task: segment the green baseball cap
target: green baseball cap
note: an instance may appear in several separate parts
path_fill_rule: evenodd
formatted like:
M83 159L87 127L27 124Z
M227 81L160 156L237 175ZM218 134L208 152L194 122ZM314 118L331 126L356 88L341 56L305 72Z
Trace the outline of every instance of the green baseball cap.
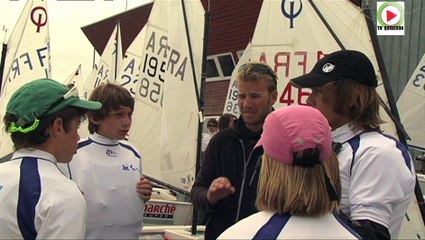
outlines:
M38 79L25 84L14 93L7 104L6 112L14 115L18 118L18 122L12 123L8 131L11 132L28 132L37 128L39 120L39 118L50 115L70 106L91 110L100 109L102 105L100 102L90 101L79 99L78 92L76 86L70 89L57 81L50 79ZM23 128L23 127L27 126L32 123L31 127Z

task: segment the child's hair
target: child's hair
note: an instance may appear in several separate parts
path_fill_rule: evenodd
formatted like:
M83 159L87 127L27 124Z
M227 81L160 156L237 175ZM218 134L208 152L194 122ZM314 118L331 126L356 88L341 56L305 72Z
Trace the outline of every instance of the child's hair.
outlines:
M238 118L234 115L229 113L224 113L226 114L221 115L218 120L218 124L219 130L222 130L231 126L231 122L235 120L234 119Z
M98 126L91 121L92 120L99 121L104 119L109 116L109 113L114 110L117 110L121 107L129 107L134 111L134 100L128 90L123 87L119 85L110 83L106 83L99 86L95 88L91 94L89 99L93 101L97 101L102 103L102 108L98 110L90 111L88 112L89 120L89 124L88 128L90 133L92 134L98 130Z
M256 202L258 210L266 210L276 212L280 214L289 213L293 215L310 216L320 216L331 212L337 210L338 206L338 201L333 201L330 199L324 177L324 171L326 171L330 181L334 188L339 200L341 192L341 183L339 173L338 159L333 152L329 158L321 164L317 164L312 167L304 167L284 164L271 158L266 152L263 157L262 167L259 180L259 189Z
M40 121L38 127L31 131L25 133L17 131L17 132L10 133L12 141L14 144L14 150L19 150L19 149L37 146L46 142L49 137L47 130L53 123L57 118L61 118L63 122L63 127L67 133L71 126L71 120L78 118L84 120L87 109L80 108L69 106L55 113L39 119ZM18 119L15 115L10 113L6 113L3 121L5 125L5 129L9 129L12 123L17 121Z
M350 117L352 123L355 129L363 129L367 131L381 131L380 126L384 122L380 116L379 107L379 96L375 88L350 79L343 79L345 80L336 81L329 85L325 86L324 93L322 96L323 102L330 102L331 94L335 94L335 98L333 101L335 102L333 110L337 113ZM331 88L335 88L332 91Z

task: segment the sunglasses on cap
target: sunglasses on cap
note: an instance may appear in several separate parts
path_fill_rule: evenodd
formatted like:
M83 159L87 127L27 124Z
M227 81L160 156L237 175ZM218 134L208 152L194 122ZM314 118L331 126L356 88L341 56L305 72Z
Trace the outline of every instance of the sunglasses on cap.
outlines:
M269 66L258 63L246 63L242 65L241 65L238 71L238 73L245 72L255 72L261 74L265 74L271 76L275 84L277 84L277 76L275 73Z
M69 91L65 93L62 97L55 101L48 109L38 116L38 117L42 117L65 100L70 98L71 97L79 97L79 94L76 85L73 85L69 90ZM36 118L34 122L31 126L24 128L20 127L22 126L16 126L18 125L13 122L11 124L8 131L11 133L15 132L19 132L26 133L34 130L38 127L39 123L40 120Z

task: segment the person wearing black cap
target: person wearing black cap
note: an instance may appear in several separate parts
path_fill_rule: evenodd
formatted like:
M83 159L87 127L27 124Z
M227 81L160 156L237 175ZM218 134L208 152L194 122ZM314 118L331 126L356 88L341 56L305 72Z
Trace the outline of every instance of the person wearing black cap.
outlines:
M8 102L3 120L6 130L10 135L13 142L15 151L11 160L0 164L0 239L84 239L85 227L86 206L83 196L76 184L66 177L58 168L57 164L70 162L77 149L77 143L79 139L78 128L87 111L101 108L101 102L80 100L75 87L70 89L57 81L49 79L38 79L25 84L14 93Z
M342 185L341 211L349 218L351 226L365 238L370 239L376 238L381 239L398 238L403 219L414 194L415 178L415 172L412 159L408 151L407 147L394 138L382 133L379 125L383 122L379 115L379 97L376 88L378 83L374 68L371 62L363 53L352 50L342 50L330 54L318 61L310 73L290 80L292 85L299 88L309 88L313 90L307 100L307 104L321 111L327 119L332 129L333 141L338 143L334 146L340 146L338 154Z

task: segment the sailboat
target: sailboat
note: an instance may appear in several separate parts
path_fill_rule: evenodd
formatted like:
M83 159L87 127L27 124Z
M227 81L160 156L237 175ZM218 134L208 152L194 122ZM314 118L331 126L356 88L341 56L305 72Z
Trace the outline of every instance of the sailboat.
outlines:
M146 204L144 211L144 228L141 236L151 235L170 227L164 225L184 225L189 227L192 219L192 210L188 197L191 186L194 181L198 147L198 131L202 116L199 105L203 51L204 17L204 9L200 1L180 0L155 0L148 21L125 52L119 72L115 82L127 88L136 100L133 115L133 124L128 135L128 140L141 151L143 160L143 172L152 182L172 189L172 191L162 188L154 188L153 198ZM155 228L151 225L160 225Z
M242 60L247 61L253 60L266 62L273 68L278 77L278 88L279 98L274 107L278 108L295 104L304 105L310 92L305 89L297 89L290 84L289 79L304 74L310 70L318 60L326 54L342 49L351 49L360 51L367 55L375 67L378 83L377 90L386 107L381 109L381 115L387 123L382 126L383 130L390 135L397 136L400 130L392 119L394 114L397 110L389 99L392 95L388 89L387 78L384 73L382 60L379 53L375 34L373 33L370 21L371 17L365 15L368 11L368 6L361 8L352 2L347 0L334 1L316 0L282 1L264 0L251 43L247 46L238 65L233 72L229 85L227 97L223 112L239 115L239 110L237 106L237 90L235 82L235 77ZM400 234L400 238L416 238L424 235L424 224L420 215L420 211L416 200L413 200L406 218L408 229L403 227Z
M400 112L401 117L401 121L410 137L410 141L408 141L409 147L425 152L425 82L425 55L423 55L417 67L410 78L402 93L397 102L397 106Z
M63 84L68 86L70 85L74 85L77 87L78 93L81 95L78 97L87 99L85 95L84 97L84 93L82 84L83 80L82 79L81 64L79 64L79 65L70 75L63 83Z
M137 89L138 76L140 71L140 67L142 62L142 50L145 37L146 33L146 27L143 27L141 31L137 34L135 38L129 46L124 54L118 74L115 80L115 83L120 85L127 89L132 95L134 97L136 93Z
M122 56L122 46L120 26L119 21L115 27L99 60L97 64L83 84L84 95L86 99L87 99L93 89L103 83L110 83L114 82L118 74L119 68L121 66Z
M425 74L425 55L423 55L416 68L410 78L397 102L397 106L400 112L401 121L409 137L407 142L409 147L425 153L425 126L424 122L425 116ZM407 232L413 232L414 230L412 225L404 221L402 228ZM419 225L421 219L414 219L410 222L414 223L416 228L423 227ZM424 182L425 175L421 174L418 174L418 180ZM415 212L415 208L411 205L408 213ZM412 216L417 218L420 216Z
M358 50L366 54L378 70L378 63L372 43L365 16L361 9L349 0L337 1L276 1L264 0L249 49L250 56L244 58L266 62L273 68L279 77L278 90L280 95L275 107L281 107L296 104L305 104L309 93L307 89L297 89L289 83L289 79L306 73L313 67L316 62L326 54L341 49L351 49ZM228 105L237 106L237 100L234 95L228 95L223 112L229 112ZM383 80L381 73L377 72L379 88L377 88L380 93L384 92ZM385 126L385 131L395 135L395 128L389 124ZM236 91L235 79L233 76L229 85L233 87L229 93ZM239 115L238 108L233 107L230 113ZM380 94L384 102L388 102L385 94ZM236 67L232 75L236 74L238 69ZM386 115L383 110L382 115Z
M50 62L51 56L50 50L49 21L47 11L47 1L39 0L32 0L27 2L7 43L7 49L4 64L4 70L1 89L0 104L0 119L2 119L5 112L7 103L14 92L25 83L40 78L49 78L51 75L51 66ZM0 134L0 157L4 157L13 151L11 140L2 127Z

